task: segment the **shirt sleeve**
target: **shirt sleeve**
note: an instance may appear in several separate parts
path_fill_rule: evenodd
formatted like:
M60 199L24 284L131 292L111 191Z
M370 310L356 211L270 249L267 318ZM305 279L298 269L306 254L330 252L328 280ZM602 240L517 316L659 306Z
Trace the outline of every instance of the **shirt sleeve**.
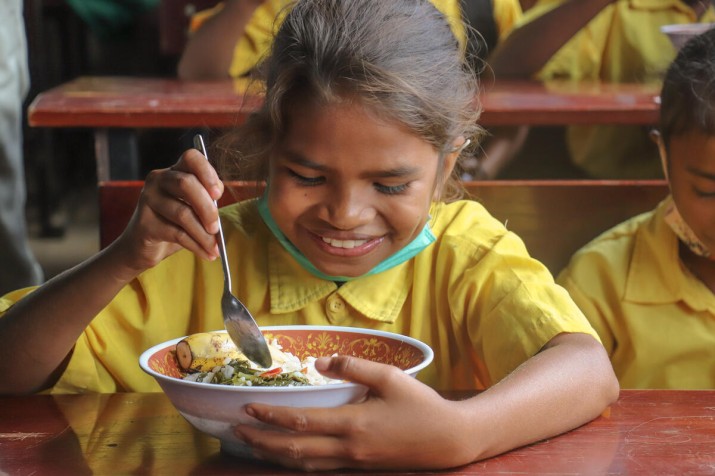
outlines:
M557 280L569 293L571 297L584 314L600 338L609 356L613 355L616 340L615 336L601 307L598 303L587 295L569 273L567 269L564 272L560 273Z
M475 248L472 263L462 270L450 297L454 310L462 307L467 331L474 346L475 352L480 353L493 384L502 379L520 365L534 355L553 338L562 333L586 333L598 340L597 334L565 290L554 282L552 275L543 264L529 256L521 239L510 231L500 237L486 250L482 247Z

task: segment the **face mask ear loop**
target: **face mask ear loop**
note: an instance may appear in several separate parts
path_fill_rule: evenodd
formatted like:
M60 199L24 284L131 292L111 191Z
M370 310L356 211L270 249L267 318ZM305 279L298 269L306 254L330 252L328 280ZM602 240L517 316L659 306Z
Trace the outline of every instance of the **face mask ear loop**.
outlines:
M454 153L461 154L467 146L468 147L471 143L471 139L465 139L465 141L459 146L455 147L450 150L450 153Z
M651 132L651 136L654 141L655 142L659 152L659 156L661 161L661 165L665 179L668 180L668 161L666 148L662 137L659 131L655 130Z

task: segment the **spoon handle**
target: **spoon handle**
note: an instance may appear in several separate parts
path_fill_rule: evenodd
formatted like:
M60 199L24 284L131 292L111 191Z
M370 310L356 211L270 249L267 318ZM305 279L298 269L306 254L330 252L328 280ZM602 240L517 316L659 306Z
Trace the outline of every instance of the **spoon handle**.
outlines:
M227 255L221 221L219 218L218 225L218 229L217 238L219 249L225 280L225 286L231 291L231 280L228 266ZM194 147L202 153L207 160L209 160L204 140L201 134L196 134L193 139ZM218 207L218 203L215 199L214 202L215 206Z

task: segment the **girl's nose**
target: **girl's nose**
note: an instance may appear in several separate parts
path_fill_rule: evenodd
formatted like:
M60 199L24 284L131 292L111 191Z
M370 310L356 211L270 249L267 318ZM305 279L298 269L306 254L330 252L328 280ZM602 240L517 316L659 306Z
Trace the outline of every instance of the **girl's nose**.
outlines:
M368 222L374 218L375 214L375 210L365 193L351 188L341 188L328 195L325 205L327 215L325 220L337 229L348 230L354 229Z

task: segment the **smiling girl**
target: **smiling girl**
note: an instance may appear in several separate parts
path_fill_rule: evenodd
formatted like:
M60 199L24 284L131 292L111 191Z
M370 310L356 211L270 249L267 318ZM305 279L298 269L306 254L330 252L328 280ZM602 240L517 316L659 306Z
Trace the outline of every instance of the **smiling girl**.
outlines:
M364 402L331 409L248 406L247 413L278 428L274 431L241 425L235 430L259 458L311 471L344 467L425 469L457 466L567 431L592 419L617 397L618 387L603 347L582 314L542 264L530 258L522 242L475 201L447 201L458 185L454 179L459 156L479 138L476 82L444 17L426 0L308 0L295 3L278 32L270 58L264 65L266 92L263 109L216 146L226 152L221 168L221 177L268 180L265 195L220 210L235 292L261 324L336 324L392 331L421 339L435 350L434 364L415 380L394 367L345 356L319 359L315 367L329 377L357 381L371 389ZM89 261L31 292L22 289L1 301L9 308L0 321L0 392L159 391L157 384L135 365L141 352L154 344L183 335L222 327L220 304L222 277L215 237L220 216L213 203L224 191L218 174L197 150L188 150L172 168L150 172L131 223L117 241ZM482 391L464 401L447 401L434 390ZM8 363L19 354L27 354L22 370Z

